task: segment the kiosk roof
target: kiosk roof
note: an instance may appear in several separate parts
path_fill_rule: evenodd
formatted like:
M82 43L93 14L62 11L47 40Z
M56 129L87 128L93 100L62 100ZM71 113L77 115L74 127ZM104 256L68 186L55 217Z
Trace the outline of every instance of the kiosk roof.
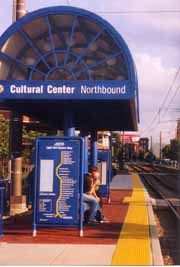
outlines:
M129 50L126 44L118 32L105 20L91 12L77 8L64 6L41 9L28 14L10 26L0 38L0 98L2 104L23 114L31 115L55 125L60 128L63 122L63 114L68 110L74 114L74 119L75 127L80 127L115 130L136 130L138 117L138 88L135 67Z

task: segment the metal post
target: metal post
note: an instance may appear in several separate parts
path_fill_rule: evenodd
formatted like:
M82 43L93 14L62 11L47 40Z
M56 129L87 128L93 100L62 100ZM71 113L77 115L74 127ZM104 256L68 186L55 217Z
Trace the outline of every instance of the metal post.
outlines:
M16 20L17 20L26 15L27 11L26 13L25 4L25 0L16 0Z
M153 154L153 139L151 135L151 140L150 138L151 142L150 149Z
M73 115L71 111L65 111L64 118L64 136L75 136L75 129L73 125Z
M109 205L111 203L110 192L110 184L112 176L112 132L111 135L109 137L109 149L110 153L109 158L109 170L108 185L108 201Z
M22 116L17 113L13 111L12 113L11 111L10 128L10 143L9 141L10 147L10 157L12 161L12 172L11 170L12 175L13 191L11 199L10 214L13 215L23 212L27 211L26 202L26 196L22 196L22 127L23 123L22 120Z
M82 236L83 238L83 195L84 179L84 160L80 161L82 162L81 170L80 181L80 233L79 233L81 238ZM84 159L84 141L85 140L81 139L81 158Z
M88 132L85 128L84 130L81 130L81 135L84 139L84 173L87 173L88 171Z
M160 161L162 158L162 132L160 130L160 154L159 152L160 156Z
M91 130L91 165L93 166L97 166L98 164L98 151L97 136L97 131L93 130L92 132Z

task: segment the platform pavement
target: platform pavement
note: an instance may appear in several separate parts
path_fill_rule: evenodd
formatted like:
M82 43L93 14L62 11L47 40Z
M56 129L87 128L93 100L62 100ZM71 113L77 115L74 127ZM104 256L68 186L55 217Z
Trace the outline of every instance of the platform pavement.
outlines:
M0 245L0 265L111 265L114 252L117 248L116 245L101 245L73 244L16 244L1 242ZM133 184L131 175L116 175L112 181L111 185L111 189L120 189L124 190L133 188Z
M110 265L111 263L112 255L116 245L83 245L57 244L59 245L53 244L16 244L0 243L0 265Z

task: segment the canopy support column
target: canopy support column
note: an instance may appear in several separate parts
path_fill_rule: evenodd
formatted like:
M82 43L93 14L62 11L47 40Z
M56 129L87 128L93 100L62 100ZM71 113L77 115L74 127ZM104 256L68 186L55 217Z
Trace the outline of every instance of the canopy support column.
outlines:
M71 111L65 111L64 118L64 136L75 136L75 127L73 125L73 115Z
M10 126L10 145L9 143L10 151L10 157L12 161L11 175L13 186L13 190L11 198L10 213L11 215L15 215L19 213L25 212L27 210L26 203L26 196L22 194L22 128L23 124L22 120L22 116L17 113L13 111L12 113L11 111Z

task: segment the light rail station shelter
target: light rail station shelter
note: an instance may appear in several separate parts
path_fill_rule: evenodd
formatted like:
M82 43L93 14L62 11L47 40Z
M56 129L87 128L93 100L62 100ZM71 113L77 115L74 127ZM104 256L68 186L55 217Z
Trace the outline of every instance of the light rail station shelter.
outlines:
M64 136L73 136L78 129L85 140L85 172L88 167L88 151L87 136L91 132L92 142L92 163L97 164L97 130L122 131L132 131L137 130L138 114L138 89L135 65L127 45L119 33L106 21L98 15L82 9L64 6L56 6L42 9L29 13L12 24L0 38L0 107L12 110L11 123L11 140L10 144L12 160L18 165L18 160L21 156L22 132L22 115L32 116L58 130L64 130ZM14 173L14 187L12 204L17 208L22 208L24 201L21 188L21 181L19 175Z

